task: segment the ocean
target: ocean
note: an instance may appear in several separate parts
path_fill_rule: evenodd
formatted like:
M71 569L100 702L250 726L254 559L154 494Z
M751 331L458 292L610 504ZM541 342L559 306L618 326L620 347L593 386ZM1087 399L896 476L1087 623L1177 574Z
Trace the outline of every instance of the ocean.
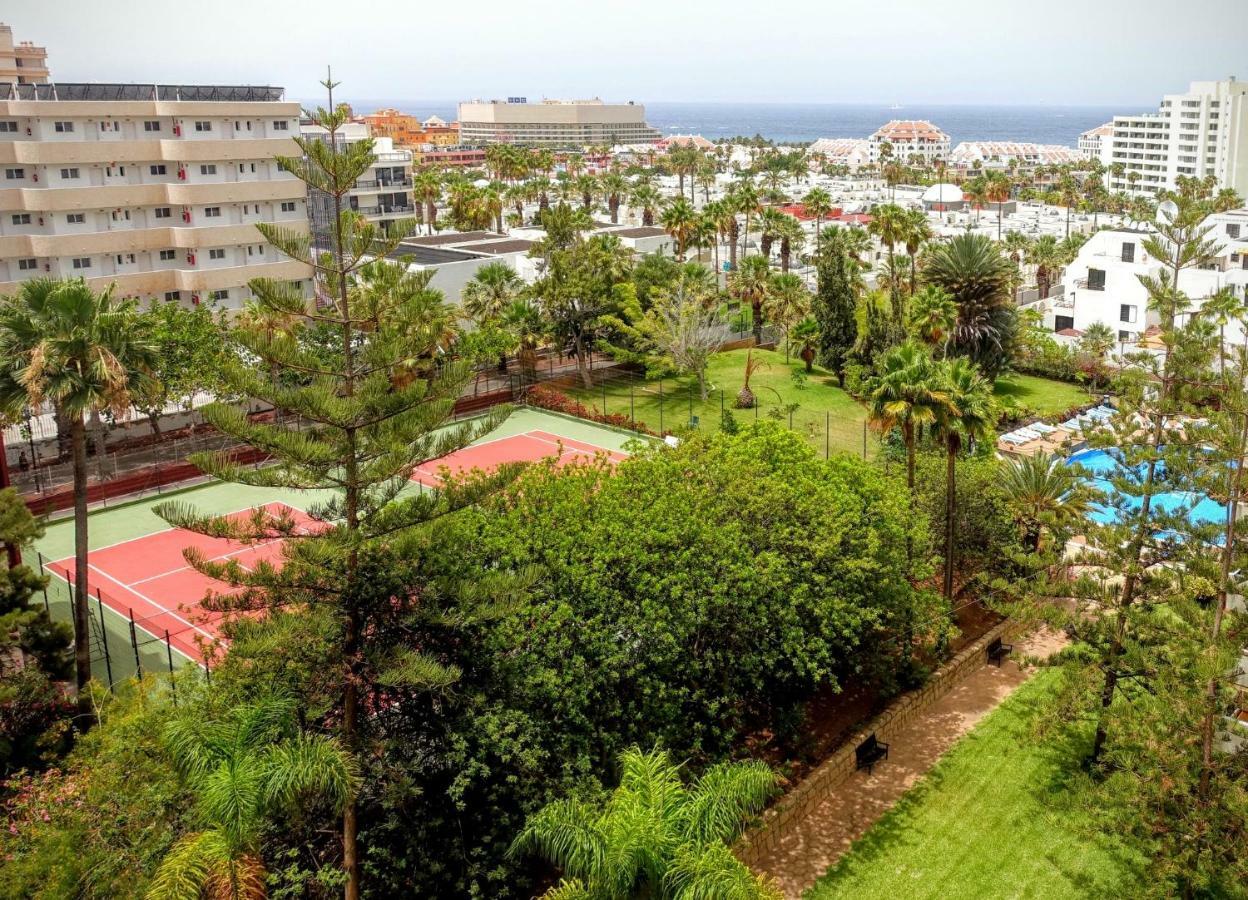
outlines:
M813 141L822 137L866 137L890 119L927 119L949 134L954 145L965 140L1006 140L1075 146L1080 133L1110 120L1114 114L1135 114L1146 110L1117 107L1065 106L903 105L895 109L885 105L855 104L719 103L703 102L646 102L647 122L665 134L692 133L711 139L759 134L781 143ZM363 99L350 101L357 114L388 106L422 117L436 115L450 122L456 118L456 103L446 101L390 100Z

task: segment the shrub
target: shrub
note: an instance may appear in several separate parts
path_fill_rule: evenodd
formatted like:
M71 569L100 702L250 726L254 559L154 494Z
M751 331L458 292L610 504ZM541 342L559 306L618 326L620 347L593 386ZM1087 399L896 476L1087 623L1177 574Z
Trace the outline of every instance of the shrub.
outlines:
M527 403L531 406L556 412L619 428L652 435L657 434L641 422L636 422L622 413L604 413L599 411L597 407L588 407L579 401L562 392L548 386L539 385L532 388L527 395Z

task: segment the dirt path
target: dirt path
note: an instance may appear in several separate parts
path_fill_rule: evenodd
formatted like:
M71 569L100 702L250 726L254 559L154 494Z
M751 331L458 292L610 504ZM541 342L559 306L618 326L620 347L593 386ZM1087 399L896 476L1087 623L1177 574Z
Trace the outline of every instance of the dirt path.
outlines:
M914 785L957 740L1028 678L1034 669L1024 671L1012 660L1001 665L980 668L891 738L889 759L877 765L873 774L857 771L834 794L812 810L809 816L756 869L774 877L788 898L799 898L838 858ZM1041 630L1016 646L1015 653L1044 658L1064 645L1064 636Z

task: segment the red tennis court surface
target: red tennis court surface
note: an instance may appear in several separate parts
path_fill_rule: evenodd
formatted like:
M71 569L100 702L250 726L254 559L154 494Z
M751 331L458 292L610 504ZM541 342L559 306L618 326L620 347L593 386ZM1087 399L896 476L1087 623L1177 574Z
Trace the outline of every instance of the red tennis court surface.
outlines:
M246 570L261 560L275 562L281 559L281 540L249 545L226 539L209 537L179 528L172 528L92 551L89 556L89 593L127 621L133 616L136 627L162 641L167 630L171 647L189 658L203 664L206 650L221 640L219 625L223 614L204 609L201 602L209 593L226 594L236 590L195 570L185 561L183 550L190 547L197 548L206 560L235 560ZM490 471L505 462L534 462L556 456L559 465L605 453L614 463L627 458L625 454L539 430L479 443L422 465L413 473L413 480L432 488L443 484L445 474L458 476L475 469ZM72 584L74 561L72 556L49 564L51 572ZM297 524L309 526L314 522L305 514L278 502L264 507L273 512L288 508ZM245 517L249 509L233 514Z
M89 593L126 620L133 618L137 627L163 641L167 629L173 649L202 664L207 647L220 639L218 624L223 614L202 608L201 601L210 593L227 594L236 589L197 571L186 562L182 550L194 546L209 560L235 560L246 570L262 559L273 564L281 559L281 539L250 545L227 539L210 537L179 528L171 528L89 552ZM72 584L74 571L73 556L49 564L50 571ZM286 508L298 525L312 525L313 521L303 513L278 502L264 507L274 514ZM251 513L247 510L233 514L241 517Z
M412 479L430 488L443 484L443 468L449 471L450 476L455 477L476 469L488 472L506 462L533 462L557 456L559 466L578 459L588 459L599 453L606 454L612 462L622 461L628 455L588 443L563 437L539 430L495 439L473 445L422 465L413 474Z

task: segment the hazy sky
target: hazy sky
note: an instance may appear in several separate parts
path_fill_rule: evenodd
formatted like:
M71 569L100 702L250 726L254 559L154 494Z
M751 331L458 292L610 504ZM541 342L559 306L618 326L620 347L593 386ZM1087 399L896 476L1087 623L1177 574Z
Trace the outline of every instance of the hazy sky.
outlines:
M191 0L2 0L0 19L13 26L15 37L47 46L54 79L66 81L265 83L283 85L295 99L314 99L327 62L348 98L442 100L524 95L530 98L600 95L603 99L901 103L1117 104L1153 107L1162 93L1182 90L1189 81L1248 76L1248 0L747 0L597 0L385 0Z

